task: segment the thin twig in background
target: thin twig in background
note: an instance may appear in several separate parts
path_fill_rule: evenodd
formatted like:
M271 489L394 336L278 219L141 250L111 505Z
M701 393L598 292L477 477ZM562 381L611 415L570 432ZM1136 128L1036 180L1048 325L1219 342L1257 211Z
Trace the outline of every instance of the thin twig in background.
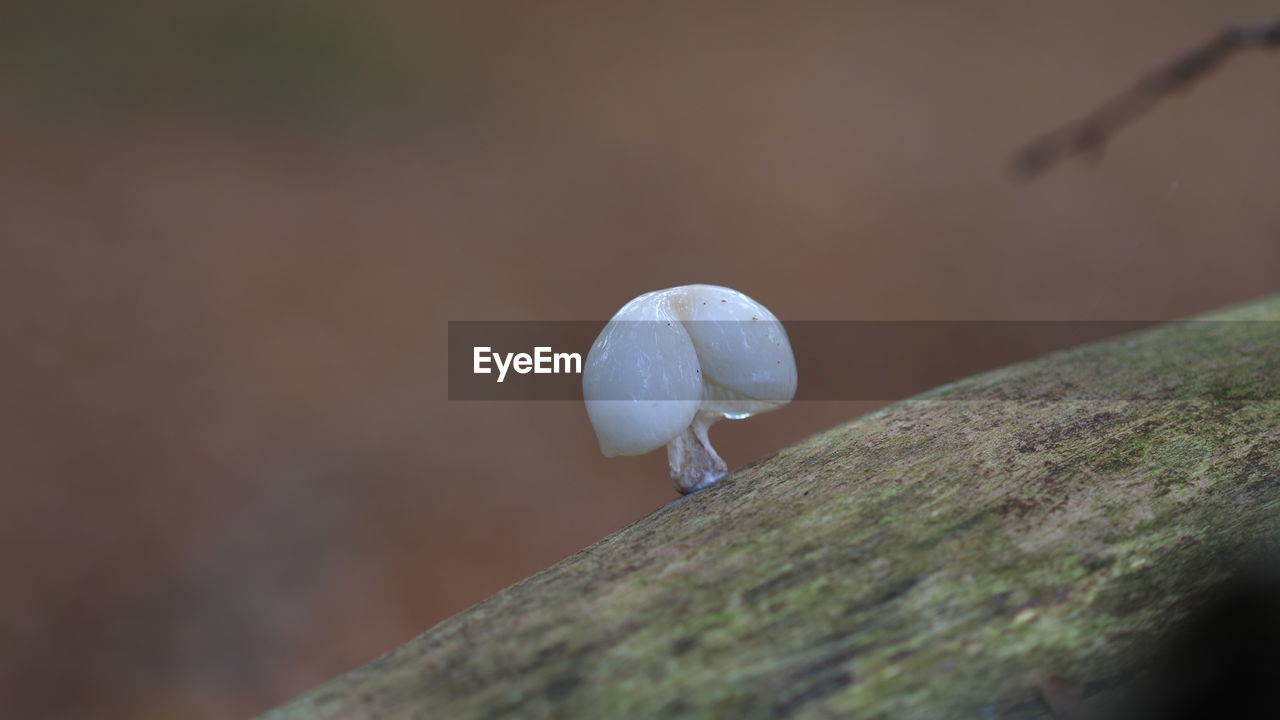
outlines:
M1015 173L1025 179L1030 179L1073 155L1099 150L1111 136L1147 111L1166 96L1185 89L1217 67L1237 51L1246 48L1280 48L1280 18L1262 23L1229 27L1168 65L1146 75L1131 88L1108 101L1089 115L1049 133L1036 140L1015 155L1013 163Z

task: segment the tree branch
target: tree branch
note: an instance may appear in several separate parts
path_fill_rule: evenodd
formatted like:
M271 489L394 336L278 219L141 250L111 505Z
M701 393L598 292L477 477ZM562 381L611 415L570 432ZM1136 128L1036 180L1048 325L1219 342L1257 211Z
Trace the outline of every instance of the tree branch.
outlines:
M1171 94L1187 89L1238 51L1247 48L1280 48L1280 18L1264 23L1229 27L1168 65L1152 72L1142 78L1130 89L1113 98L1085 117L1046 134L1015 154L1013 164L1015 173L1025 179L1030 179L1071 156L1098 150L1115 134Z

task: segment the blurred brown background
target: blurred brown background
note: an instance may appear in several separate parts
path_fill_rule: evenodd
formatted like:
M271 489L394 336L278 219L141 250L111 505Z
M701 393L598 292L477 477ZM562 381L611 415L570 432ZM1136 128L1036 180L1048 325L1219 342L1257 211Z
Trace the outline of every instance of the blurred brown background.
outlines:
M1080 113L1226 22L1268 16L1274 2L1137 1L814 3L174 2L20 2L0 9L0 565L0 714L9 717L221 718L253 714L360 663L673 499L663 455L603 459L581 407L573 403L447 402L444 369L448 319L604 319L639 292L696 281L745 290L785 319L1164 319L1280 291L1280 55L1250 54L1121 135L1100 163L1074 162L1030 186L1006 173L1008 154L1027 139ZM746 423L721 423L712 434L732 466L871 409L867 403L800 403Z

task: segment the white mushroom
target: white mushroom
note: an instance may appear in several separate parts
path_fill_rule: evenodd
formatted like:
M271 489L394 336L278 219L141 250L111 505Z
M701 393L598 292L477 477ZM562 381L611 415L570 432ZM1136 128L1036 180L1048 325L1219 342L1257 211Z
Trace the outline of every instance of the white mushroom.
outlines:
M721 418L742 419L783 406L794 397L797 379L795 362L785 330L775 316L755 300L733 289L709 285L688 285L647 293L628 302L609 322L593 344L585 363L583 385L587 411L604 456L639 455L667 445L670 471L678 490L686 494L711 485L727 473L727 465L709 444L707 429Z

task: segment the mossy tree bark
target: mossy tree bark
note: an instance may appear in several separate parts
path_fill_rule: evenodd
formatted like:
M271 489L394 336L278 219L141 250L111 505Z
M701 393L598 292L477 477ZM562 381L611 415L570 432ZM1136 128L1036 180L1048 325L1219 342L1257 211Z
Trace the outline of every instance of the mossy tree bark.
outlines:
M1271 538L1280 502L1280 302L1280 298L1059 353L954 383L829 430L729 475L716 486L674 502L606 539L451 618L391 653L268 714L269 718L799 717L920 718L1038 716L1034 678L1052 673L1101 687L1139 664L1154 642L1245 560L1250 549Z

